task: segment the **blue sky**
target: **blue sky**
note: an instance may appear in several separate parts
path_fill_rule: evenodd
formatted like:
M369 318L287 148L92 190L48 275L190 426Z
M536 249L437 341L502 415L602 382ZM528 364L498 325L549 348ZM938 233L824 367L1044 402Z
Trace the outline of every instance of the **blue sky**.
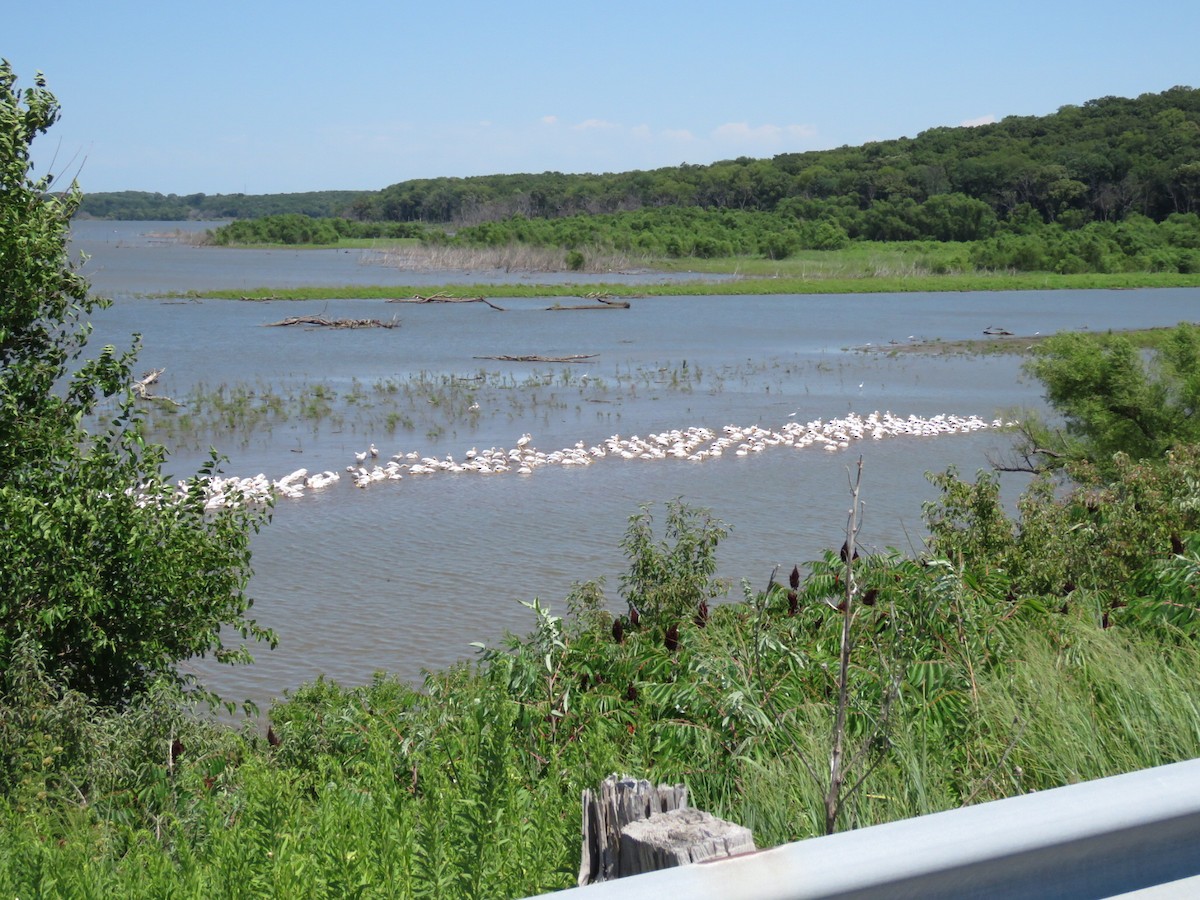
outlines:
M1009 115L1042 115L1105 95L1134 96L1183 84L1200 88L1200 67L1193 46L1200 31L1200 1L1168 0L1139 5L1105 0L911 0L907 2L743 0L739 3L571 0L490 2L325 2L254 0L55 2L8 4L0 47L24 87L42 70L63 106L62 121L34 145L37 172L77 177L84 191L142 190L181 193L270 193L332 189L378 189L409 178L541 171L584 172L624 171L818 149L915 134L930 127L987 122Z

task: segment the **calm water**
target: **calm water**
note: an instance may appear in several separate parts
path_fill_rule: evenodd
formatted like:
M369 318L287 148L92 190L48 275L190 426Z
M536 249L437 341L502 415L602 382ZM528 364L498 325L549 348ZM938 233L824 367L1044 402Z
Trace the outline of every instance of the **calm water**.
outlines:
M1022 335L1085 328L1096 330L1168 325L1197 318L1200 292L1191 290L636 299L628 311L546 312L547 300L501 300L505 313L477 304L415 306L353 299L353 285L471 283L523 277L513 273L418 273L382 268L358 251L252 251L189 247L159 238L176 224L88 222L77 225L76 244L92 255L84 270L115 305L96 316L93 345L126 344L131 333L142 333L144 368L166 367L160 392L185 399L197 386L240 385L283 394L317 384L360 400L322 423L297 422L235 434L216 431L178 444L171 464L186 475L211 442L229 457L227 473L279 477L296 468L341 470L373 441L385 457L400 450L460 458L470 447L512 447L523 432L543 451L690 426L763 425L888 410L905 415L978 414L988 418L1013 408L1040 406L1039 387L1022 378L1015 358L933 358L855 350L923 339L976 338L991 325ZM247 669L225 670L202 662L194 667L225 696L265 701L321 673L349 683L363 682L378 668L412 678L471 654L471 641L493 642L507 630L527 632L531 616L517 601L540 597L558 611L572 582L603 577L615 609L623 563L617 544L638 505L680 497L734 526L721 555L723 577L762 587L774 565L804 562L841 543L848 503L848 471L863 455L866 513L861 540L870 547L920 547L920 504L934 495L923 473L953 465L970 474L1011 443L1004 433L985 431L971 435L863 441L840 453L782 450L696 462L605 459L587 468L543 468L532 475L409 477L359 490L346 478L324 492L277 504L272 523L254 541L256 617L279 632L281 646ZM309 303L197 302L146 298L145 293L215 287L283 287L303 284L346 285L347 299ZM423 397L407 405L379 386L420 376L476 383L477 411L453 414ZM287 315L399 319L399 328L341 331L262 327ZM585 365L503 363L478 356L596 354ZM654 281L660 277L634 273L604 277ZM408 419L388 430L389 410ZM1012 495L1022 487L1016 476L1005 485Z

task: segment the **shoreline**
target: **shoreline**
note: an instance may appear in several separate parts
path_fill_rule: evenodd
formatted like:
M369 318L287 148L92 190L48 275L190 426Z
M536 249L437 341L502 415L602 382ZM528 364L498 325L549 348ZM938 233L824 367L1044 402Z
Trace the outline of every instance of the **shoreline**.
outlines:
M827 278L750 277L729 281L688 281L630 284L602 282L578 283L462 283L285 288L261 286L251 290L193 290L151 294L150 298L177 298L247 300L407 299L417 295L443 294L449 297L533 298L554 297L585 297L598 294L624 298L667 296L722 296L899 293L974 293L1039 290L1119 290L1200 287L1200 274L1138 273L1060 275L1051 273L1030 274Z

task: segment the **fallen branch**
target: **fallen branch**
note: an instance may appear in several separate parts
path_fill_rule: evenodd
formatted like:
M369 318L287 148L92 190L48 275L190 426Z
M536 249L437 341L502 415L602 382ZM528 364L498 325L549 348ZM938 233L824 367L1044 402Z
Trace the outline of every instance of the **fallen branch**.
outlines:
M157 368L143 375L141 379L135 380L132 384L133 389L141 399L152 400L164 402L180 407L184 405L172 398L153 394L149 392L149 386L154 383L165 370L164 368Z
M498 311L506 311L505 309L491 302L482 296L474 297L455 297L442 293L438 293L429 296L415 295L410 298L392 298L385 301L391 303L472 303L476 302L483 303Z
M518 356L507 355L489 356L476 356L475 359L480 359L513 362L575 363L596 358L600 354L579 354L561 357L553 357L532 355Z
M567 305L562 305L557 303L545 309L550 311L573 310L619 309L629 309L631 305L628 301L613 301L600 299L599 302L591 304Z
M331 319L321 316L292 316L276 322L264 323L265 327L283 327L295 325L302 325L328 327L338 329L377 328L393 328L399 326L399 320L394 318L388 322L384 322L377 319Z

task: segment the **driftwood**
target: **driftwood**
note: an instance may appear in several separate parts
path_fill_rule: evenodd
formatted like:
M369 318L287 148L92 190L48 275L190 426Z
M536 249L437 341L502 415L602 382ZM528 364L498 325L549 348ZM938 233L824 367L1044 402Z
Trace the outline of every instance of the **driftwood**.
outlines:
M482 303L498 311L506 311L505 309L491 302L482 296L474 297L455 297L442 293L438 293L429 296L415 295L410 298L392 298L385 301L391 303Z
M596 358L600 354L578 354L568 356L556 357L532 355L517 356L509 355L485 356L476 356L475 359L493 360L511 362L533 362L556 363L575 363L582 362Z
M629 309L632 305L626 301L603 301L593 304L564 305L558 304L545 308L549 311L582 310L625 309Z
M564 305L557 303L546 309L550 311L569 310L621 309L628 309L632 306L628 301L624 301L612 299L612 294L591 292L586 295L586 299L593 301L592 303L575 305Z
M377 319L331 319L321 316L292 316L276 322L265 323L265 327L281 327L297 325L319 326L340 329L375 328L394 328L399 326L399 320L394 318L386 323Z
M581 865L578 880L579 886L673 866L725 857L755 850L752 834L742 826L720 820L703 811L687 808L687 788L683 785L653 787L648 781L614 776L605 779L597 793L585 789L583 798Z
M184 404L171 398L150 393L149 389L150 385L156 382L161 374L165 371L165 368L159 368L150 371L143 375L141 379L135 380L132 384L133 389L141 399L153 400L168 403L181 408Z

